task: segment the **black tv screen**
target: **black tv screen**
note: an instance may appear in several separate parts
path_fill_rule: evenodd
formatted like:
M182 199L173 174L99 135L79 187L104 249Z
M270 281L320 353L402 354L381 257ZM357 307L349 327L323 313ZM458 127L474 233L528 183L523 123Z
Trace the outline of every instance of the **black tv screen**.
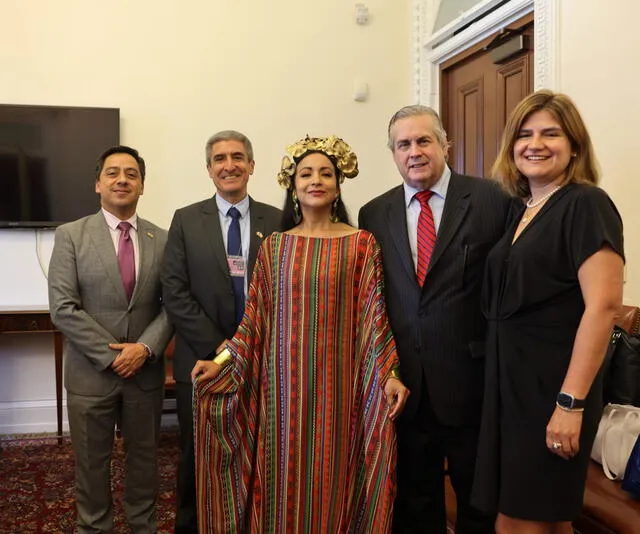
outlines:
M119 144L119 108L62 107L0 104L0 227L51 227L80 218L95 212L99 209L99 198L95 191L95 165L99 155L109 147Z

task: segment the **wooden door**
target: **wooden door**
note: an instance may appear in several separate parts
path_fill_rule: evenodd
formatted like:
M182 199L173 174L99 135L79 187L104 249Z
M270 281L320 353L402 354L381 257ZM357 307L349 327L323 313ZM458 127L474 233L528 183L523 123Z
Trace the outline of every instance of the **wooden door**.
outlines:
M525 49L496 64L490 50L484 49L496 36L491 36L472 48L444 63L441 69L441 107L443 123L450 142L449 163L452 169L460 173L476 176L488 177L498 151L501 137L508 114L522 98L533 91L533 19L528 16L508 27L526 37L528 44Z

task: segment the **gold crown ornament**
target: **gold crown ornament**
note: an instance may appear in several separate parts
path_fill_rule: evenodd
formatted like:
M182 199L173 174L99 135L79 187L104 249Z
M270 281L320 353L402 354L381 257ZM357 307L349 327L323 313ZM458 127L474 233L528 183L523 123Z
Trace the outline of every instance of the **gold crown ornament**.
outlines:
M289 189L291 185L291 181L296 171L296 160L308 152L320 152L332 157L335 162L339 172L339 183L343 183L345 178L355 178L358 174L358 166L357 157L348 144L340 138L334 135L326 137L311 137L307 136L290 145L286 149L286 153L282 160L281 169L277 176L278 182L284 189Z

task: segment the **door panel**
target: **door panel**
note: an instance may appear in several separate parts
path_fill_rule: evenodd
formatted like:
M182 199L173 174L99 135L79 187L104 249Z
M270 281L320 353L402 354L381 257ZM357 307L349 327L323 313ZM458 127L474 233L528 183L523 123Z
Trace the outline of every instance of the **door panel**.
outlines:
M496 134L497 147L499 147L501 137L509 114L518 103L528 94L532 91L533 84L530 65L532 58L530 54L526 54L497 69Z
M475 80L460 88L457 94L457 102L456 107L458 111L456 115L458 120L456 127L458 134L458 150L454 150L457 156L456 160L458 168L463 169L465 174L473 174L475 169L482 168L483 162L483 147L481 142L483 130L483 89L482 80Z
M474 53L465 52L458 61L454 58L443 66L441 71L442 119L451 145L449 153L449 164L455 171L476 176L489 176L490 170L496 157L505 123L509 113L522 98L533 91L533 22L525 21L519 29L529 37L530 47L502 64L494 64L491 53L479 45ZM492 40L491 36L486 40L485 44Z

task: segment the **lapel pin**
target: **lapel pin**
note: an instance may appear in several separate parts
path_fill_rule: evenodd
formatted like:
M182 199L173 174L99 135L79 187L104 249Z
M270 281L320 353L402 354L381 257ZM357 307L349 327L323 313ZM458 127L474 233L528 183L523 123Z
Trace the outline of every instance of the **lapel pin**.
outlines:
M146 235L150 238L154 238L154 234L151 232L146 232Z
M256 234L261 240L264 236L262 232L258 231L257 230Z

